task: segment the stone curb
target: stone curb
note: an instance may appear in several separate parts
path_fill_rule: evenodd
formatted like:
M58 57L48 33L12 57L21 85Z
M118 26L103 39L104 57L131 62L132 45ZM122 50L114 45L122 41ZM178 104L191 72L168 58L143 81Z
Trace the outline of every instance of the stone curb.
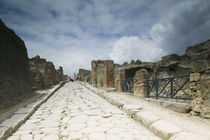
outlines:
M113 105L117 106L117 107L125 112L133 119L138 122L139 122L149 129L152 132L161 138L165 140L175 140L173 139L180 140L197 140L198 137L199 139L200 140L207 140L207 139L199 135L189 132L187 132L175 125L167 121L162 119L158 116L150 112L143 110L144 109L140 106L135 104L125 104L116 99L116 100L110 97L109 96L109 95L104 92L98 92L86 86L84 83L80 82L79 81L80 84L93 92L103 98L109 102Z
M15 112L13 116L12 116L8 119L4 121L0 124L0 140L5 140L12 134L24 123L28 120L37 109L53 95L58 90L63 86L64 86L66 82L64 81L55 87L47 91L51 93L49 93L45 96L43 96L36 100L36 101L29 104L25 107L24 108L20 108L19 110Z

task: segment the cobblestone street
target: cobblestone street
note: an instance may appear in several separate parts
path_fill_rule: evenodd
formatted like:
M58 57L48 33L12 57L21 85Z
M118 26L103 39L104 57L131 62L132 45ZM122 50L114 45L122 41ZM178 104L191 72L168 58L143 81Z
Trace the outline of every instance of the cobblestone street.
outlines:
M8 138L8 140L49 140L63 140L67 139L72 140L101 140L105 139L110 140L118 140L122 139L129 140L157 140L161 138L157 137L143 126L139 124L133 120L122 111L109 103L94 93L82 86L76 82L71 83L67 83L59 90L45 103L21 126L13 135Z

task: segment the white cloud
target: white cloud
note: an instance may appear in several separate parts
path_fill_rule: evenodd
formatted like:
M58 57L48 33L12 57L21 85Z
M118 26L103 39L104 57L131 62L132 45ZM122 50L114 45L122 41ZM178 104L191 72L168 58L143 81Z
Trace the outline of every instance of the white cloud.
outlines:
M152 61L160 59L165 53L162 49L157 47L155 44L155 42L150 40L144 39L139 39L139 37L135 36L132 36L128 37L123 37L118 40L114 43L114 46L110 56L114 61L118 63L122 63L126 61L130 61L132 59L137 60L135 59L139 59L142 61Z
M0 0L0 16L6 24L11 28L25 41L30 57L38 55L51 61L57 66L62 65L66 73L71 75L80 68L90 68L90 62L94 59L113 59L118 63L128 62L132 59L140 59L143 61L152 61L160 59L164 55L170 53L183 53L185 48L190 45L209 39L210 35L210 13L210 0L184 0L173 1L163 0L158 1L146 0L108 0L104 1L92 0L64 0L60 1L54 0L23 0L19 1L15 0Z

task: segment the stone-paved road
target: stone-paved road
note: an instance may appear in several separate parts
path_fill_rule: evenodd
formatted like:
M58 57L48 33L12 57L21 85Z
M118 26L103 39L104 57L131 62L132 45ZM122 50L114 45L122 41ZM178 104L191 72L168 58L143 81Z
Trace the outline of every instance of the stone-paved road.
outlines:
M64 87L59 90L45 103L32 115L30 119L23 124L8 140L49 140L80 140L118 140L122 139L127 140L156 140L160 139L157 137L143 126L134 121L130 118L122 111L109 103L81 85L76 82L64 84Z

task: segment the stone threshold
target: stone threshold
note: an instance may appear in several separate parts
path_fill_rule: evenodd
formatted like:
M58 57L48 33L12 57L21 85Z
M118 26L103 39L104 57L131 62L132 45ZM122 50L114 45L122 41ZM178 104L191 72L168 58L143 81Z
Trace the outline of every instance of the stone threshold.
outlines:
M27 105L23 108L21 108L14 113L11 117L4 121L0 124L0 140L5 140L12 134L24 123L29 119L36 110L52 96L58 90L63 86L64 86L65 82L61 82L57 85L50 89L44 93L43 93L44 95L40 97L40 98L33 102Z
M117 106L117 107L125 112L133 119L139 123L143 124L146 128L147 128L153 133L161 138L165 140L207 140L207 138L203 138L205 137L199 135L192 132L186 131L181 128L178 126L158 116L153 113L146 110L144 110L142 106L134 103L132 104L124 102L123 101L122 99L116 98L109 96L110 93L105 93L105 90L104 92L99 89L94 90L90 88L82 82L78 82L82 85L88 89L95 93L109 102L113 105Z

